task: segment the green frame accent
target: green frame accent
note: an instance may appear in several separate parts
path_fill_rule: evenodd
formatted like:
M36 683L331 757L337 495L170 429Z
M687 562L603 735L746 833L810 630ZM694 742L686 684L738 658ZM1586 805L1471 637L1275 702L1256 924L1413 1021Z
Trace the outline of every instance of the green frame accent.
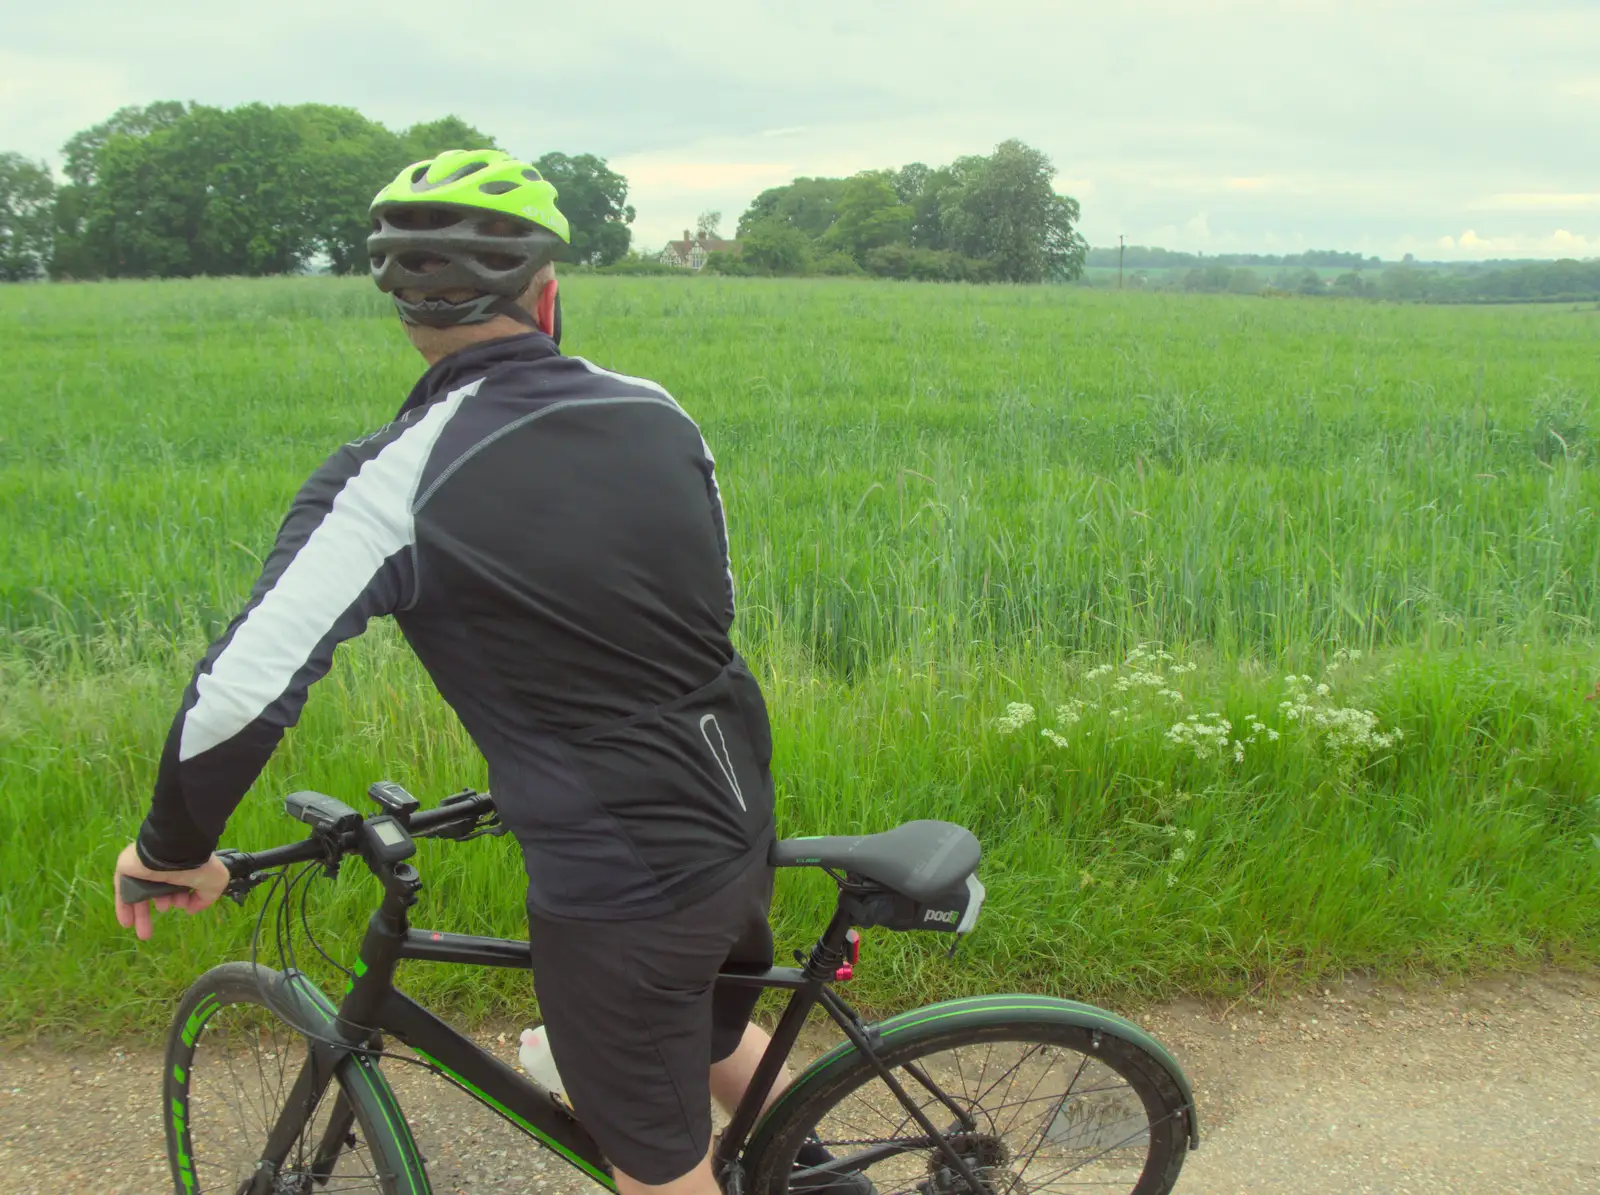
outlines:
M431 1183L409 1125L390 1086L373 1059L364 1054L351 1053L340 1065L340 1070L348 1066L363 1082L400 1148L407 1178L412 1195L432 1195ZM285 974L284 989L292 995L300 992L312 1002L297 1001L306 1012L322 1012L326 1036L338 1038L337 1010L329 998L304 974ZM358 974L365 974L365 963L358 960L355 968Z
M459 1088L494 1110L547 1147L558 1153L575 1166L609 1189L616 1190L615 1180L572 1152L500 1102L480 1089L434 1057L417 1047L412 1047L414 1051Z

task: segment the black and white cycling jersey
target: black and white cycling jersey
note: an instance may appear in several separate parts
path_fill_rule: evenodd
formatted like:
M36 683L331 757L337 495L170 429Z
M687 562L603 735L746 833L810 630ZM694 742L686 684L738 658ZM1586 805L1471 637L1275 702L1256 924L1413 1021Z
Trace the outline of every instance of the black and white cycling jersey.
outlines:
M684 905L735 875L772 838L771 738L763 696L730 642L735 599L714 460L696 425L662 387L560 354L548 337L531 333L475 346L439 361L421 378L392 424L338 449L296 496L247 605L202 659L168 736L138 850L148 866L171 869L201 863L342 643L379 614L392 616L488 761L497 808L525 849L531 907L563 917L642 917Z

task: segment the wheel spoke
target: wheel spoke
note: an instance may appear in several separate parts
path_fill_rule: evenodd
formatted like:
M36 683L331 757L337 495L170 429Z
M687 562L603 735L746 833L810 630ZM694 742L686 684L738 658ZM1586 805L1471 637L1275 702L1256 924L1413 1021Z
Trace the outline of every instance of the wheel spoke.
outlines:
M1181 1145L1169 1130L1173 1117L1181 1114L1168 1094L1132 1064L1126 1042L1106 1050L1058 1028L1059 1037L1010 1039L993 1037L884 1059L904 1081L908 1099L902 1101L874 1074L866 1074L818 1117L813 1132L843 1162L854 1154L879 1195L972 1195L942 1149L919 1127L910 1107L929 1119L982 1183L979 1195L1045 1195L1046 1191L1136 1189L1152 1163L1161 1167L1149 1173L1176 1177L1171 1153ZM1148 1109L1162 1106L1171 1111L1153 1121Z
M1090 1158L1083 1159L1064 1169L1056 1172L1043 1180L1038 1180L1037 1185L1030 1179L1030 1187L1044 1186L1055 1179L1075 1172L1099 1160L1120 1149L1124 1148L1139 1138L1148 1134L1150 1129L1157 1126L1148 1125ZM1161 1122L1171 1119L1172 1113Z

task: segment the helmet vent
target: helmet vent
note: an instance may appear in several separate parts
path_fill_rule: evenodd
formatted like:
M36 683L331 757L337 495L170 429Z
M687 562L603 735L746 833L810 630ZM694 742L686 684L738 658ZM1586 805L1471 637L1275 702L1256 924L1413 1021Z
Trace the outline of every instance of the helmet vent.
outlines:
M420 205L395 206L385 216L395 227L408 231L431 231L450 227L461 222L462 215L445 207Z
M522 260L516 257L508 255L488 253L481 253L476 255L479 262L493 270L506 271L513 270L522 264Z
M497 180L492 182L481 184L479 188L480 192L491 195L501 195L516 189L519 184L506 180Z
M428 163L424 163L416 168L411 175L411 183L416 184L422 182L427 173L428 167Z
M475 229L480 235L501 238L520 239L531 227L526 221L506 216L496 215L491 218L478 221Z
M449 261L432 254L421 251L396 254L396 260L401 267L412 274L423 275L436 272L449 266Z
M542 176L537 169L531 168L524 168L521 173L525 180L536 182L544 181Z

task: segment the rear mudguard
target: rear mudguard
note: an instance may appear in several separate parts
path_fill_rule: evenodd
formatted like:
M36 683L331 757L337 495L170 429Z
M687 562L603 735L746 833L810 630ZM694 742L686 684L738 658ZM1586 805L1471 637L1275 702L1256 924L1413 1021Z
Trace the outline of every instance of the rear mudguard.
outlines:
M986 1019L998 1023L1013 1021L1019 1014L1038 1013L1077 1027L1119 1038L1145 1052L1165 1069L1179 1089L1186 1104L1186 1126L1190 1149L1199 1148L1200 1136L1192 1086L1176 1060L1164 1046L1134 1023L1100 1008L1058 998L1018 994L957 999L906 1012L867 1026L868 1037L882 1037L890 1045L897 1036L931 1024L959 1016L964 1023L982 1025ZM790 1097L797 1097L814 1084L826 1082L854 1063L858 1051L848 1040L817 1059L771 1107L755 1130L752 1140L764 1138L766 1128Z

